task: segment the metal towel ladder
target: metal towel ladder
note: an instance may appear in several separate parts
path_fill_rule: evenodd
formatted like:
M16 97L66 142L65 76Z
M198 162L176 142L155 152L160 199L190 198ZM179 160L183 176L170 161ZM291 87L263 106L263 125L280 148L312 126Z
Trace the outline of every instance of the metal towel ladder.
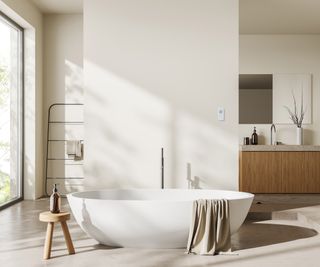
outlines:
M45 192L48 197L48 180L52 179L65 180L81 180L85 178L83 177L56 177L48 176L48 167L51 161L62 161L64 162L64 166L69 165L83 165L83 163L76 163L75 164L74 159L64 158L49 158L49 150L50 146L58 142L62 142L66 143L69 139L51 139L51 137L50 133L52 129L51 128L55 125L59 124L68 125L83 125L85 121L75 121L55 120L51 120L52 116L52 112L53 113L55 109L54 108L59 106L64 108L74 106L82 106L85 104L77 103L54 103L49 107L48 112L47 134L46 155L45 178ZM82 138L80 141L83 142ZM72 162L70 163L65 163L67 162Z

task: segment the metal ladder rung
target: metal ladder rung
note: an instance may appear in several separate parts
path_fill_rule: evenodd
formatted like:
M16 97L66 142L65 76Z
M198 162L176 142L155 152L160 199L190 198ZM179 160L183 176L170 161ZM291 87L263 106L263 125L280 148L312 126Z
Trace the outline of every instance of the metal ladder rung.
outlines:
M84 179L84 177L47 177L47 179Z

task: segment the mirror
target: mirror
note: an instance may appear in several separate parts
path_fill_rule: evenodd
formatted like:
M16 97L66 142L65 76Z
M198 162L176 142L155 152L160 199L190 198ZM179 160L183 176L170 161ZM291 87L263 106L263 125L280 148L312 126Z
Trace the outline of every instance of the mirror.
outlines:
M312 113L311 115L312 105L312 95L311 84L312 86L311 74L239 74L239 124L270 124L274 123L279 124L293 124L285 107L286 106L293 111L294 109L293 95L295 99L298 111L300 114L301 104L303 104L303 108L306 112L303 122L305 124L311 123Z
M272 74L239 74L239 124L268 124L272 123L272 97L273 93L272 84L273 83Z

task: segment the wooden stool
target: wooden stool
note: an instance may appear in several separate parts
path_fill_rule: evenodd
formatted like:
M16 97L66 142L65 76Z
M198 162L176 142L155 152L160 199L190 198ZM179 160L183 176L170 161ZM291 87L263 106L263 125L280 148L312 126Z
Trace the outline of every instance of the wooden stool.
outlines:
M70 213L68 212L61 212L56 214L49 212L51 211L47 211L39 214L39 220L43 222L47 222L48 223L47 228L43 259L50 259L53 231L54 227L54 223L59 222L61 223L62 228L64 235L69 254L75 254L75 252L71 238L66 221L70 219Z

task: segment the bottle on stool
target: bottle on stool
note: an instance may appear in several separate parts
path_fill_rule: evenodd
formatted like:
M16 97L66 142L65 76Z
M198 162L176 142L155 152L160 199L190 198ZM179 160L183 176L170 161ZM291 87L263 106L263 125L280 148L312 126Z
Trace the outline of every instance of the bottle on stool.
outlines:
M53 192L50 197L50 209L51 213L60 213L61 207L61 198L58 192L57 188L57 184L54 184Z

